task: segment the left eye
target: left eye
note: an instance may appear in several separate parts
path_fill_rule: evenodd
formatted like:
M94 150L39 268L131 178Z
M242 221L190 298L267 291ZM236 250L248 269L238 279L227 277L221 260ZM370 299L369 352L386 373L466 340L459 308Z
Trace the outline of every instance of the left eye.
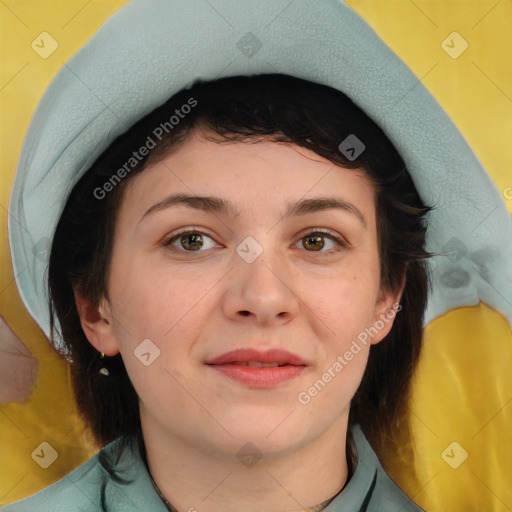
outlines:
M337 252L340 248L347 247L343 240L339 237L329 232L326 232L317 230L304 235L301 239L303 242L303 246L311 248L312 250L307 252L319 252L326 253ZM325 251L321 250L325 247L324 239L327 239L334 243L334 248L329 249Z

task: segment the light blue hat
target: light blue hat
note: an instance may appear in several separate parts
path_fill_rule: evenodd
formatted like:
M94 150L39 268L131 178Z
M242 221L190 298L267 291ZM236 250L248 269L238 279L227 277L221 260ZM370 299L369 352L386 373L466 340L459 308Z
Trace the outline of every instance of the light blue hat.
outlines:
M481 300L504 315L512 326L512 222L501 194L448 116L408 67L385 45L364 20L340 0L216 0L214 4L203 0L133 0L111 17L78 53L64 65L45 93L31 121L20 156L10 198L8 230L16 283L27 309L48 337L50 333L48 308L47 271L50 244L66 198L77 181L101 153L116 138L139 119L198 78L206 79L263 73L284 73L330 86L344 92L381 126L403 157L423 202L436 206L429 219L427 250L438 254L429 261L433 284L426 315L426 323L450 309L478 304Z

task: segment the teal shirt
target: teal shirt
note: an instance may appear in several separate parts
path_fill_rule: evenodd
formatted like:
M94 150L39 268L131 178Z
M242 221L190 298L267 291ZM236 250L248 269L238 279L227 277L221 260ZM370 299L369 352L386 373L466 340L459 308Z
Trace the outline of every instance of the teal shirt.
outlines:
M353 474L346 486L323 511L327 512L423 512L398 487L384 471L360 427L356 425L352 430L357 456L357 464ZM101 481L108 474L101 468L97 453L85 463L57 482L35 494L19 501L3 506L0 510L6 512L87 512L101 511ZM117 468L128 470L121 476L135 481L127 485L117 484L108 476L105 493L110 512L168 512L166 507L153 487L150 477L138 449L127 448L123 451ZM117 440L102 448L108 451L115 447ZM201 512L201 506L198 502L195 507Z

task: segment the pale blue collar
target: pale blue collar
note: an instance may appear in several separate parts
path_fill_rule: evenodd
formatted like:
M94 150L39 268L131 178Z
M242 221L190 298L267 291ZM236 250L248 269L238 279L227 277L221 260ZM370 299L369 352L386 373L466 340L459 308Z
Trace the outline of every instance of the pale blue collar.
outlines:
M387 475L383 469L360 427L356 425L352 430L357 456L357 464L353 474L345 487L324 510L324 512L416 512L422 510L409 500ZM134 483L127 485L120 485L110 481L106 491L108 497L113 493L116 498L115 502L117 506L136 507L137 510L150 510L154 512L167 512L167 508L158 495L152 484L151 479L138 448L131 447L122 453L117 469L128 469L122 477L134 479ZM103 448L110 452L117 444L117 440ZM200 510L200 502L195 505Z

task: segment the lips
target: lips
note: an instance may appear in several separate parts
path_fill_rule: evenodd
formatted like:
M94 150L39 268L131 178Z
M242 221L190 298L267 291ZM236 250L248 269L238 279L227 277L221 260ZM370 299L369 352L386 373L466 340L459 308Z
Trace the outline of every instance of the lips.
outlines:
M255 367L273 367L290 365L295 366L307 366L307 363L297 355L282 349L273 349L266 351L260 351L248 348L235 350L226 353L213 359L206 361L206 365L222 365L226 364Z
M266 351L260 351L247 348L232 351L205 362L213 371L246 387L266 389L275 388L299 377L306 371L307 363L297 355L281 349L273 349Z

